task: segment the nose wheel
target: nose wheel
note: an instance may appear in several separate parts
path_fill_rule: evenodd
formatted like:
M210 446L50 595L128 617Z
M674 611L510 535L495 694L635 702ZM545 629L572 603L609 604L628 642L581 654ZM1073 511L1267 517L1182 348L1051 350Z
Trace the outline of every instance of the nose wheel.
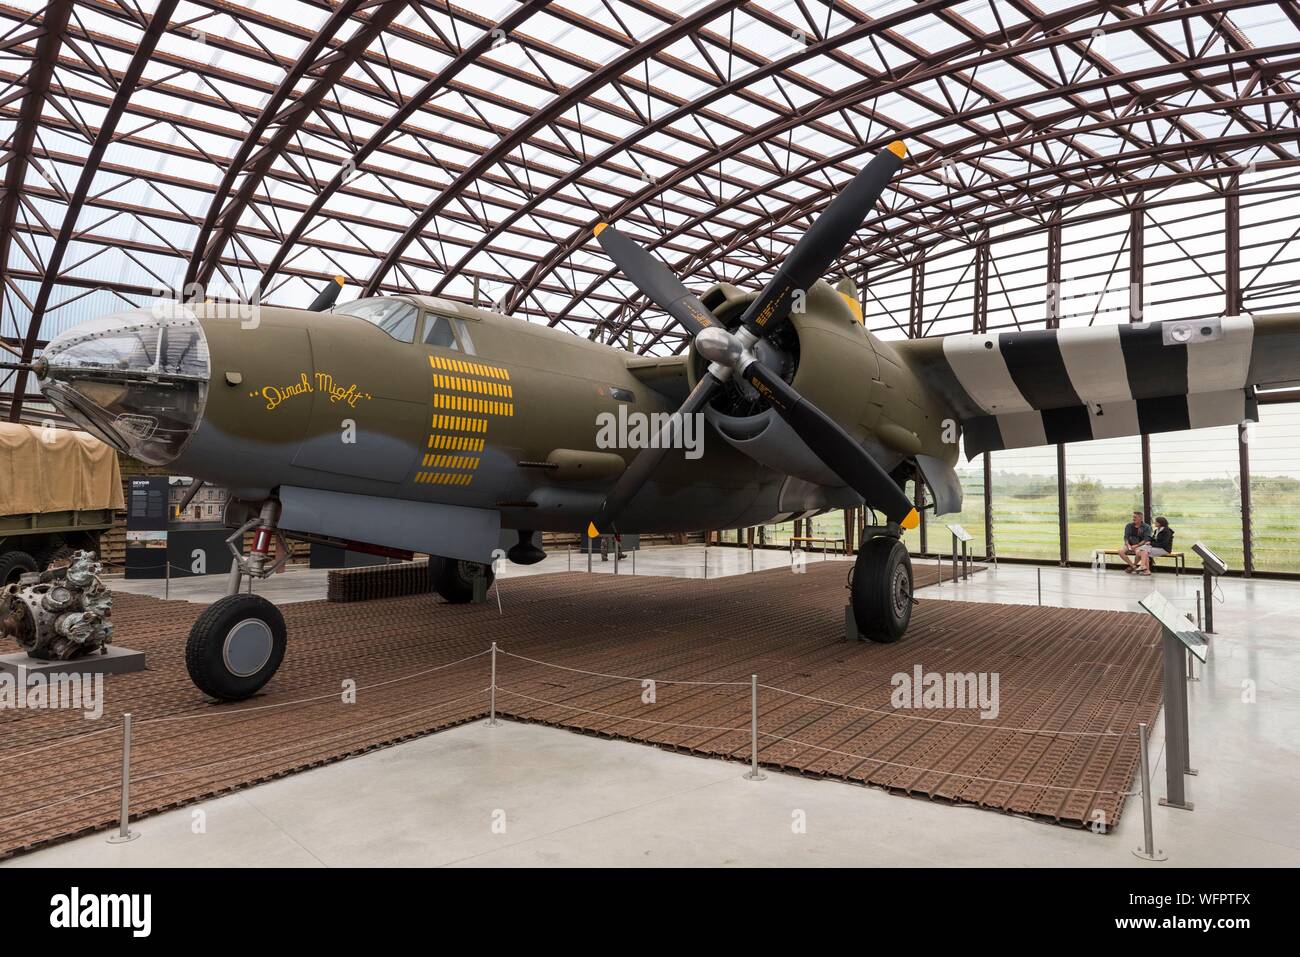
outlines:
M259 595L238 594L227 596L213 603L198 617L190 632L186 647L186 666L192 681L205 694L222 701L241 700L252 696L268 682L280 666L286 647L286 629L282 614L274 604Z
M258 515L248 520L226 540L233 556L227 595L206 608L192 626L186 645L186 665L192 681L203 693L222 701L238 701L252 696L276 674L286 649L286 628L283 617L274 604L257 594L239 592L243 578L267 579L286 564L291 553L283 534L276 528L280 504L271 498L264 503ZM246 532L254 532L252 551L246 556L240 551ZM271 548L273 540L278 543L277 556L273 558Z
M913 578L910 557L905 546L897 538L882 535L866 540L859 550L852 577L851 602L854 617L861 637L875 642L892 643L903 637L909 625L913 604Z

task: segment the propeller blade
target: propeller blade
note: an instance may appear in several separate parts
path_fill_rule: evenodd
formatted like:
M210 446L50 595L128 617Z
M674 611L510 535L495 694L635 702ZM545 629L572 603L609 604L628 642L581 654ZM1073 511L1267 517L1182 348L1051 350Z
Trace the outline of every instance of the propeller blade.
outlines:
M895 141L874 157L835 198L800 239L757 298L749 305L740 323L758 338L769 335L787 320L795 291L806 290L824 274L863 222L896 172L901 168L906 149L902 141Z
M320 291L309 307L309 311L327 311L334 305L345 283L344 277L340 275L335 277L333 281Z
M671 434L675 427L671 419L659 434L659 441L641 450L618 479L603 503L598 514L589 524L587 533L590 538L596 538L603 529L610 529L631 498L641 489L658 466L669 449ZM674 419L680 423L683 417L697 413L703 408L721 383L719 379L706 372L675 414Z
M840 426L814 405L806 400L776 373L758 362L751 362L742 375L791 426L812 451L840 478L863 497L868 505L883 512L889 520L899 522L904 528L914 528L919 522L919 516L901 488L875 460Z
M601 223L592 230L602 248L620 270L648 299L675 319L693 336L705 327L716 325L716 320L708 309L684 285L671 271L640 245L609 224Z

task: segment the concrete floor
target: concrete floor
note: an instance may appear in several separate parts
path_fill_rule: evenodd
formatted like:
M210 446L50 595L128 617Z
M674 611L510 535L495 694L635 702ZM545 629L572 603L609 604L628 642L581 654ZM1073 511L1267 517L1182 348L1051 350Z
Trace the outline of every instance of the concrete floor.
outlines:
M1192 756L1200 775L1186 779L1194 812L1154 807L1155 842L1170 856L1166 864L1145 863L1130 853L1141 841L1141 800L1131 799L1115 832L1099 836L980 810L903 798L863 787L769 772L761 783L743 780L744 767L532 725L476 723L137 822L141 840L112 846L99 834L19 857L6 866L393 865L805 865L1300 866L1300 761L1296 760L1300 726L1300 652L1294 646L1300 591L1294 583L1224 580L1210 662L1190 691ZM1043 603L1128 610L1153 587L1192 612L1199 578L1161 575L1152 579L1055 567L1042 569ZM1003 564L966 582L925 589L923 599L1035 602L1037 569ZM749 564L747 551L710 549L710 575ZM303 570L267 586L303 593L323 586L323 576ZM1153 735L1155 797L1164 795L1163 739L1159 724ZM691 574L695 548L679 550L678 574ZM788 555L758 552L756 561L784 563ZM524 573L565 569L552 559Z

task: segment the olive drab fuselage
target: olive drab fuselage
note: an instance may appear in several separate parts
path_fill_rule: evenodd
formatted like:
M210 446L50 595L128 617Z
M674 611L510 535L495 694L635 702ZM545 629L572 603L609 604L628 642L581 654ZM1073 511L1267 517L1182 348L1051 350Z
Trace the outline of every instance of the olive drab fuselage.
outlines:
M637 447L600 447L602 420L672 413L688 385L688 358L646 359L551 328L440 300L408 297L423 312L414 342L402 341L354 315L267 307L226 319L208 304L193 307L207 340L211 379L199 429L172 468L229 487L239 499L260 501L282 485L498 510L503 528L580 530L621 468L611 455L630 463ZM927 406L924 392L887 346L874 340L835 295L816 299L797 323L804 346L797 380L847 428L868 440L875 430L901 429L936 454L955 460L956 449L920 437L936 435L943 410ZM706 428L699 458L671 452L624 519L627 530L675 531L739 527L854 500L792 492L809 485L763 465ZM456 331L451 347L426 344L427 329L437 321Z

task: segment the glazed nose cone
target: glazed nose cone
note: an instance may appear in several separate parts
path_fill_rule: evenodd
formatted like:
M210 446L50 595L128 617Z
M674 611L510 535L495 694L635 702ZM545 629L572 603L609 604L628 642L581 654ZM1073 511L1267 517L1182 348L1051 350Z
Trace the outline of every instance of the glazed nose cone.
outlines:
M177 458L199 425L207 395L210 370L207 343L199 321L181 304L165 304L94 319L56 337L43 352L40 389L52 404L81 427L126 454L149 464L164 465Z

